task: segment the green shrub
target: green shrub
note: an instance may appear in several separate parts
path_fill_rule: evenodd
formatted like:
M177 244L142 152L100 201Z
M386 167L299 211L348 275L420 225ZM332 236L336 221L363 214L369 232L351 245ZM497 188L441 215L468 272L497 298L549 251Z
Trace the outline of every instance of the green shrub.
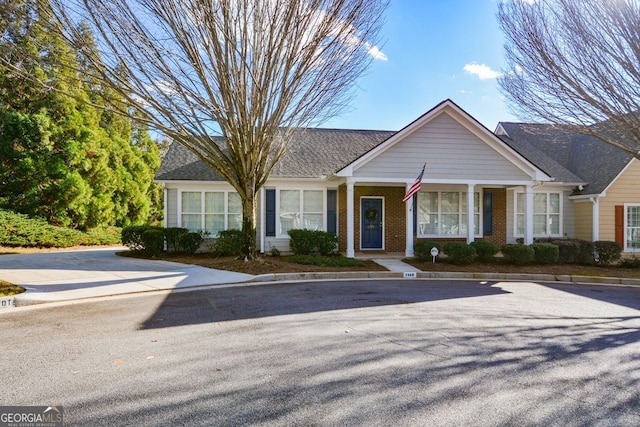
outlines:
M498 251L499 249L497 246L489 242L483 241L475 241L470 244L475 250L477 254L479 261L483 262L487 262L491 261Z
M576 262L580 264L589 265L593 265L595 262L594 255L595 247L594 242L587 241L581 240L576 240L577 248L577 258Z
M42 218L34 218L8 210L0 209L0 245L11 247L68 247L78 245L91 245L112 244L120 242L120 229L116 227L102 227L89 230L85 232L52 225Z
M182 234L179 238L179 244L182 249L186 252L190 254L194 254L200 247L204 239L202 233L196 232L187 232L189 233Z
M619 264L618 266L622 268L636 269L640 269L640 257L634 256L630 257L627 257L622 259Z
M290 249L294 254L301 255L308 255L312 253L316 248L316 244L313 230L303 229L292 229L288 231L290 238L289 246L290 244Z
M230 229L228 230L220 231L214 241L212 247L214 253L221 256L239 256L242 252L242 231L237 229Z
M594 244L594 257L597 264L602 265L610 265L617 261L621 258L622 248L617 242L609 241L595 241Z
M279 257L281 255L281 251L275 246L271 246L270 248L270 252L271 256L275 257Z
M137 251L144 250L145 248L142 238L143 233L150 230L162 230L162 227L159 227L144 225L140 226L128 226L123 228L121 234L121 240L123 245L127 246L130 250Z
M501 250L504 256L505 260L509 263L517 265L523 265L528 264L532 262L534 258L534 249L530 246L526 245L514 244L506 244L502 246Z
M185 228L174 227L164 228L164 236L166 243L168 252L178 252L184 250L180 245L180 236L184 234L189 232L189 230Z
M337 251L338 245L338 237L334 234L322 231L315 231L314 236L316 243L316 248L320 255L325 256L333 254Z
M141 243L143 247L146 254L153 256L162 253L164 250L164 235L163 230L155 228L151 228L144 231L141 235Z
M473 262L477 256L475 249L470 245L465 243L459 242L450 242L445 244L444 251L448 257L448 261L454 264L460 265L464 265L469 264Z
M442 249L440 243L434 241L422 240L418 240L414 246L414 256L417 260L424 261L432 261L431 249L436 247L440 253Z
M534 262L541 264L549 264L556 263L559 258L559 246L552 243L533 243L531 246L534 251Z
M552 243L558 246L559 255L558 262L565 264L573 264L578 263L580 250L578 242L574 240L553 240Z
M288 231L290 238L290 249L294 254L307 255L317 252L325 256L336 252L338 243L338 239L336 235L324 231L304 229L293 229Z
M286 261L298 264L324 266L347 267L363 267L367 264L359 260L342 256L330 256L332 257L313 255L302 255L295 255L285 258Z

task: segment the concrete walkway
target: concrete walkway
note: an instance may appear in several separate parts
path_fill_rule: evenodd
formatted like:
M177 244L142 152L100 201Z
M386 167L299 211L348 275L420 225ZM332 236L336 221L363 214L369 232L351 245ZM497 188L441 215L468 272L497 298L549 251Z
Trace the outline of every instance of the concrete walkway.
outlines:
M45 302L63 301L157 290L167 290L208 285L235 283L250 280L255 276L247 274L211 269L198 266L162 261L147 260L117 256L116 252L129 250L125 247L111 248L99 249L47 252L31 254L0 255L0 279L25 287L28 291L16 296L16 305L27 305Z

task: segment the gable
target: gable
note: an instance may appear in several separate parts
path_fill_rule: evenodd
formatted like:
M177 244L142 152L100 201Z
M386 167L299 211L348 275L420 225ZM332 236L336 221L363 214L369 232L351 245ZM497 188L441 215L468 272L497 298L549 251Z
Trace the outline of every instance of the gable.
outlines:
M423 163L427 163L424 180L445 180L458 179L462 180L513 181L531 180L533 176L542 174L511 151L494 136L479 124L465 118L453 109L445 108L407 132L386 149L382 150L354 167L352 176L406 179L413 179L420 169Z

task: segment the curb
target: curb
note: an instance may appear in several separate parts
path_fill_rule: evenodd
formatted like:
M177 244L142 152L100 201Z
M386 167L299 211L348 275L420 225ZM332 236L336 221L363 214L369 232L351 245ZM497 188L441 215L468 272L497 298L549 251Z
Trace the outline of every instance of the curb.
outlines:
M470 279L493 280L534 281L597 284L633 286L640 287L640 279L609 277L590 276L570 275L499 273L448 272L417 272L415 277L407 278L407 280L420 279ZM298 273L268 274L258 275L251 279L242 283L271 282L309 280L337 280L360 279L391 279L406 278L402 272L384 272L376 271L374 272L320 272Z
M449 272L417 272L408 277L402 272L383 271L361 272L319 272L297 273L277 273L257 275L245 281L186 287L177 289L169 288L118 294L87 297L57 301L22 299L19 294L14 296L15 300L11 308L38 306L53 304L71 304L112 297L123 297L161 292L171 292L175 291L186 292L223 287L234 287L266 285L282 282L344 280L385 279L403 279L408 280L429 279L489 280L494 281L507 280L511 281L550 282L612 286L640 287L640 279L609 277L566 275L535 274L497 273ZM3 311L8 312L13 310Z

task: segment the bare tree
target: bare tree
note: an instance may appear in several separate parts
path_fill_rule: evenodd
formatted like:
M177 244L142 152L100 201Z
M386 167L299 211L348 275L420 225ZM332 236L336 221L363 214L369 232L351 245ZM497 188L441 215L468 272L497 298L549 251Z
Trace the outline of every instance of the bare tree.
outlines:
M242 200L244 255L251 260L257 258L256 239L257 195L275 165L287 150L296 129L317 124L338 113L348 104L356 80L380 52L375 44L387 3L381 0L49 0L51 30L61 35L81 53L86 64L87 77L122 95L127 101L127 105L113 106L121 114L133 116L188 148L232 185ZM91 38L95 40L96 49L85 49ZM224 137L224 145L215 143L217 133ZM5 60L5 64L19 69L20 63Z
M509 70L500 78L499 83L514 110L530 118L561 124L575 125L580 132L595 136L640 158L640 0L510 0L499 4L498 20L506 37L505 47Z

